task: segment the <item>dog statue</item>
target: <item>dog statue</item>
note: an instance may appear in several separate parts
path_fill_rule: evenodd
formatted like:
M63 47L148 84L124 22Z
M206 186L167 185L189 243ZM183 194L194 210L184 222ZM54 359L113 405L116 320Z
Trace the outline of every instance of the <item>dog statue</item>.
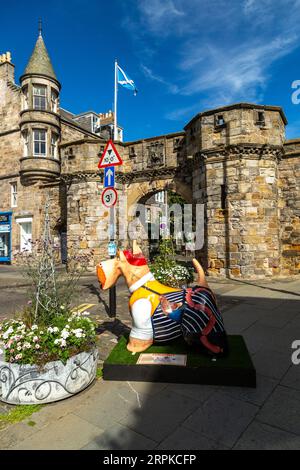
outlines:
M151 273L146 260L136 242L133 242L133 251L125 250L118 250L116 257L103 261L97 265L97 275L101 288L105 290L114 285L120 276L124 276L131 295L129 302L129 306L132 318L132 326L127 349L134 353L143 352L154 343L165 343L183 336L189 345L197 346L204 352L217 356L224 355L227 351L226 335L222 317L217 306L215 297L207 283L203 269L197 260L193 258L193 263L198 275L197 286L190 288L178 289L167 286L157 281Z

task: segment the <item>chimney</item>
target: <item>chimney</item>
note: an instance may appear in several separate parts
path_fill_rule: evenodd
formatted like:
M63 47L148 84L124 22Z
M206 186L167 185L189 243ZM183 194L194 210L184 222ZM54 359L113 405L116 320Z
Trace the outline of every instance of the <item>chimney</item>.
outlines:
M11 52L7 52L3 54L0 54L0 80L5 80L6 82L8 81L14 83L14 66L11 62Z

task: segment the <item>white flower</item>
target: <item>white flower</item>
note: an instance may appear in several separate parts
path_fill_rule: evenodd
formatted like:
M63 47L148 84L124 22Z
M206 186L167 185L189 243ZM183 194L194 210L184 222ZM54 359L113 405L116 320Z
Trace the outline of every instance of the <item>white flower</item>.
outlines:
M13 328L11 327L9 327L8 330L7 329L3 335L3 339L8 339L9 335L13 332Z
M87 311L84 311L82 314L82 316L87 316L91 314Z
M40 345L38 344L36 344L35 346L35 350L36 348L37 350L40 349Z
M40 339L36 336L34 336L33 339L34 342L38 342L39 340Z
M22 358L22 354L20 354L22 353L18 354L15 356L15 360L18 360Z
M47 332L52 333L54 330L52 327L48 327Z
M56 333L60 330L59 329L58 327L53 327L53 332Z
M61 310L64 310L65 308L62 304L60 307Z
M23 349L30 349L31 347L31 346L29 342L25 342L23 346ZM17 348L18 350L20 349L18 348Z
M62 329L61 336L63 339L67 339L70 335L70 332L66 329L64 329L63 331Z
M33 331L38 329L38 326L37 325L33 325L31 328L32 331L33 329Z
M17 348L17 351L21 351L22 349L21 345L20 347L19 345Z

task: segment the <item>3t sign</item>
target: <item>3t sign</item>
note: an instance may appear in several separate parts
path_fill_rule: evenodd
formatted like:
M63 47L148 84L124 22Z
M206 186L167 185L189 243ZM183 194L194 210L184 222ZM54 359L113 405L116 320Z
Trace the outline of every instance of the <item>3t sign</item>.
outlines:
M114 188L110 187L108 187L103 190L101 198L102 199L102 203L105 207L110 208L114 206L116 204L117 200L117 192Z

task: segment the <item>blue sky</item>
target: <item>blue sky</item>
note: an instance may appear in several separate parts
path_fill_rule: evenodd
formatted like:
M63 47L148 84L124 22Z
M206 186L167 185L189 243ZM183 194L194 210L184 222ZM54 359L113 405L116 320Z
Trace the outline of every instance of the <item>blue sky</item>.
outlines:
M113 108L113 91L114 61L116 56L122 68L134 79L139 91L136 97L125 89L119 88L119 122L125 128L125 141L181 130L193 115L203 110L236 102L243 101L283 106L288 119L287 138L300 137L300 106L292 103L292 82L300 79L300 0L109 0L76 0L18 1L12 0L1 5L0 52L11 51L17 78L21 75L30 56L37 37L37 25L39 16L43 19L43 35L57 75L62 84L61 105L73 112L78 113L91 109L101 113Z

